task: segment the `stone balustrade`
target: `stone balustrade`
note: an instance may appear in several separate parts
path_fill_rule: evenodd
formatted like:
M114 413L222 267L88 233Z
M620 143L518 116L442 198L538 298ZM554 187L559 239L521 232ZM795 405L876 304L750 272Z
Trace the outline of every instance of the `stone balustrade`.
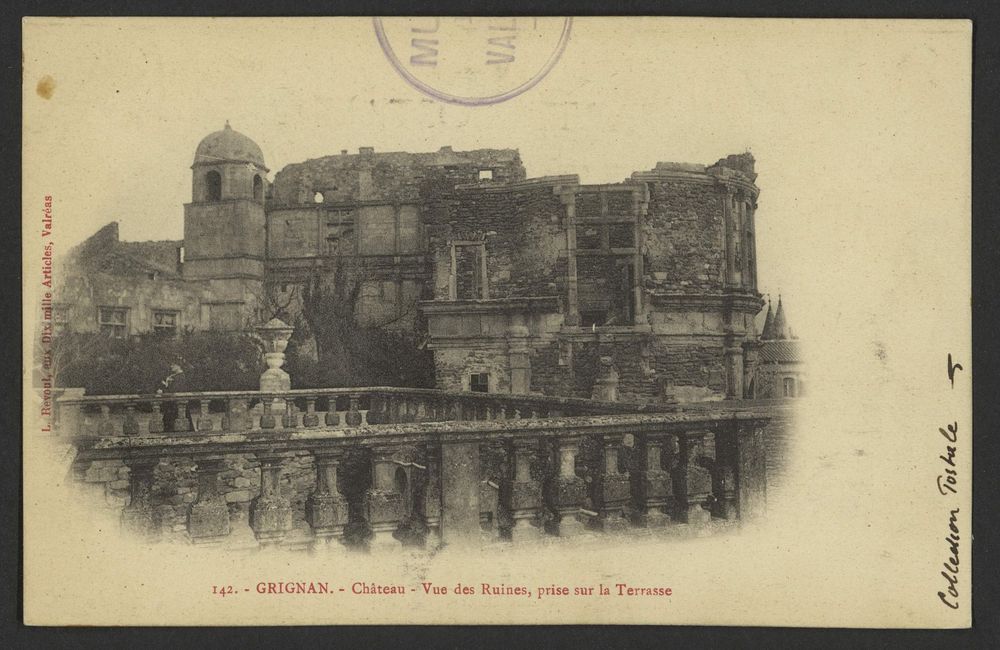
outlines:
M390 387L305 390L185 393L145 395L112 395L63 397L58 400L59 433L71 437L100 437L114 435L168 435L187 432L217 432L270 431L301 428L318 428L344 425L350 427L427 422L526 419L571 416L669 412L675 409L668 405L637 404L533 395L493 394Z
M683 527L700 530L714 523L747 520L763 514L766 488L763 430L767 414L746 407L677 412L587 400L387 388L370 388L266 393L213 393L190 395L75 397L65 403L62 423L77 446L76 475L85 480L105 480L90 467L104 463L128 469L105 477L111 482L127 482L121 516L123 526L149 540L181 537L197 544L231 544L323 549L357 546L372 550L444 544L515 543L552 536L623 534L632 529ZM246 517L234 506L235 492L246 493Z

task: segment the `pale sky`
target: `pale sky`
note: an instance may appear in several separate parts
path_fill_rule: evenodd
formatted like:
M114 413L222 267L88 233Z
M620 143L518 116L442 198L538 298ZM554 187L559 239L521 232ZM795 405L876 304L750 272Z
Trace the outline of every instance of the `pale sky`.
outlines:
M756 158L761 192L757 235L760 287L764 293L784 293L792 315L812 306L799 304L814 287L803 272L800 255L807 250L814 267L836 275L847 252L878 260L883 242L869 232L907 202L915 203L907 220L898 233L942 227L933 221L967 198L931 191L953 170L954 130L963 128L962 116L947 113L966 87L948 73L968 52L943 49L940 24L891 29L875 20L845 31L843 22L779 21L767 32L755 28L756 21L719 20L709 31L695 20L576 20L564 56L538 86L505 103L484 107L450 106L422 95L399 77L382 54L368 19L229 20L121 19L110 23L84 18L42 22L33 33L25 64L26 138L42 172L26 181L26 207L39 192L55 195L58 245L64 250L114 219L124 240L182 238L183 203L190 200L190 165L199 140L228 121L261 145L272 176L286 164L372 145L378 151L430 151L449 144L457 150L485 147L519 148L529 176L577 173L585 183L614 182L664 161L711 163L728 154L751 150ZM33 90L44 74L56 81L52 99L42 100ZM914 186L928 192L926 197L913 196ZM953 130L926 128L943 122Z

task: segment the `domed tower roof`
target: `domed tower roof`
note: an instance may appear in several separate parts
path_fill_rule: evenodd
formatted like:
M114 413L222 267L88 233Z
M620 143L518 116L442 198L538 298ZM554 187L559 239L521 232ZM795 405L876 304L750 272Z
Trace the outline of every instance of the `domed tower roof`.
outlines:
M252 163L266 170L263 154L260 148L252 139L232 129L227 120L223 129L212 133L202 139L197 148L194 162L194 166L224 162Z

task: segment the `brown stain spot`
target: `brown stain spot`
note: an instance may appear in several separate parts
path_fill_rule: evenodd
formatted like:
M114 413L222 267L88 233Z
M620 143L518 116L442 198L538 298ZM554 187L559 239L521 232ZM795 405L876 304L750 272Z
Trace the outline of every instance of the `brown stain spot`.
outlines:
M44 99L50 99L55 89L56 85L55 81L50 75L44 75L38 82L36 89L37 94Z

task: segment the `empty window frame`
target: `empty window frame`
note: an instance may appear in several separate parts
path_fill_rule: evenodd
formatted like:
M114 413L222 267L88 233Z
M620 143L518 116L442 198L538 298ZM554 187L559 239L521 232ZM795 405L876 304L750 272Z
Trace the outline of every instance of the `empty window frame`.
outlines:
M489 393L489 373L471 373L469 380L469 390L473 392Z
M207 201L221 201L222 178L219 172L213 170L207 172L205 178L205 189L206 195L205 197Z
M453 242L451 249L451 299L456 300L467 300L488 299L489 295L486 268L486 257L485 242Z
M253 200L257 202L263 202L263 182L260 175L254 175L253 180L252 192L253 194Z
M153 310L152 328L154 333L162 335L172 336L177 334L179 325L179 312L171 310Z
M99 331L104 334L117 338L125 338L128 333L128 308L116 307L100 307L98 310L98 319Z

